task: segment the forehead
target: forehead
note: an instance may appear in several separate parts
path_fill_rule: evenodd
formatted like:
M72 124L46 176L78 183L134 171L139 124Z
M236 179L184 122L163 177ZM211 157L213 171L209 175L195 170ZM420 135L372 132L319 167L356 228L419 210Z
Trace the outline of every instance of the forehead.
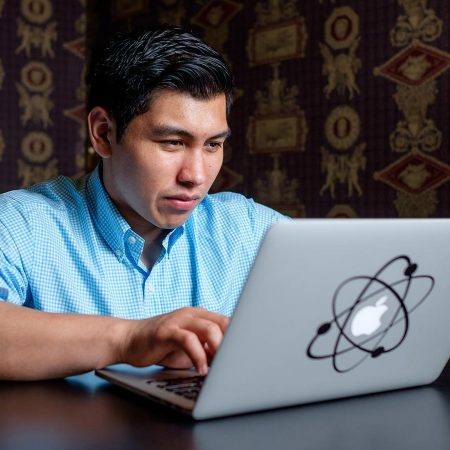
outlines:
M222 131L227 128L226 98L225 94L219 94L208 99L196 98L187 93L165 89L157 92L152 96L148 111L136 118L141 122L145 122L147 126L158 126L165 125L185 128L189 130L194 129L198 131L212 129Z

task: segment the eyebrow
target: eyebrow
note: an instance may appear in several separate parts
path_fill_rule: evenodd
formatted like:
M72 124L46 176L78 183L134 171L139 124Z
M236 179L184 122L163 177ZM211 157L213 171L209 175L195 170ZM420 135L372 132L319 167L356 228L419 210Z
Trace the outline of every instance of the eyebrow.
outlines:
M170 126L159 126L152 128L151 132L154 136L159 137L164 137L174 135L181 136L189 138L194 138L193 134L188 131L181 128L174 127ZM229 127L228 129L222 132L212 136L207 139L209 140L216 139L227 138L231 136L231 131Z

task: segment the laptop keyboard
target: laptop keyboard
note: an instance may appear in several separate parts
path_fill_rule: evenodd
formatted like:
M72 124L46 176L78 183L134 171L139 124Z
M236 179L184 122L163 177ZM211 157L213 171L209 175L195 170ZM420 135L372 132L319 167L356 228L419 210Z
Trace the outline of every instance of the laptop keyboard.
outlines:
M188 399L192 400L196 399L200 391L202 385L205 378L204 376L194 376L187 378L180 378L165 380L148 380L147 383L152 384L167 391L181 396Z

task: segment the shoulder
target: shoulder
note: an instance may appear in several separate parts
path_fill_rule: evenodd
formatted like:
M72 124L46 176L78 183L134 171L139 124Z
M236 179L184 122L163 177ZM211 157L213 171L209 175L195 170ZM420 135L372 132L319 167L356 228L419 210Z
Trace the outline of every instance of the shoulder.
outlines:
M86 201L80 200L84 195L84 183L83 179L75 181L67 177L59 177L50 181L35 185L31 188L14 190L0 195L0 250L9 256L20 253L22 259L32 265L34 249L38 246L43 248L62 235L61 231L71 229L76 221L84 220L85 216L83 213Z
M0 195L0 227L8 230L18 237L27 235L29 240L32 233L38 229L42 230L50 224L54 224L61 221L78 214L85 203L82 199L84 196L83 190L84 180L75 181L67 177L59 177L50 181L36 185L30 188L10 191Z
M42 211L62 210L74 207L78 202L83 193L85 181L85 177L78 180L74 180L68 177L61 176L47 182L37 184L29 188L10 191L0 195L0 216L4 219L6 209L10 212L15 211L30 214L37 210Z
M265 232L268 227L273 223L280 220L287 219L287 217L270 208L256 202L252 199L247 198L241 194L229 192L223 192L206 196L197 209L197 218L202 221L206 221L210 227L214 225L229 229L234 228L251 232Z

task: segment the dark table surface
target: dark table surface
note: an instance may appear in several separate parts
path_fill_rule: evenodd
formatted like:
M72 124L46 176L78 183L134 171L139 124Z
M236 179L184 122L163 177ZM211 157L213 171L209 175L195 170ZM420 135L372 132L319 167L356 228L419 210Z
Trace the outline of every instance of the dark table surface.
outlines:
M239 450L340 449L351 450L394 449L399 450L450 449L450 363L437 381L429 386L386 393L212 420L197 423L113 386L98 378L92 373L55 381L18 383L6 382L0 383L0 450L58 449L62 450L117 449L183 449Z

